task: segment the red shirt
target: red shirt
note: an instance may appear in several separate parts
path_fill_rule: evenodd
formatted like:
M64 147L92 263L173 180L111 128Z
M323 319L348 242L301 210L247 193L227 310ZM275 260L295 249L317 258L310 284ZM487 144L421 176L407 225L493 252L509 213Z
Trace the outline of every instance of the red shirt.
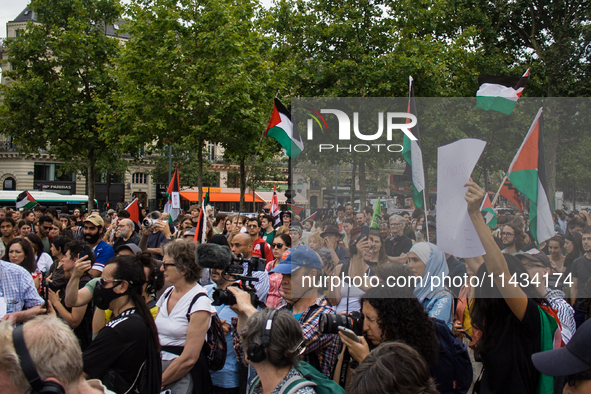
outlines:
M263 258L268 262L273 261L274 259L272 251L271 246L266 242L259 236L258 239L253 242L253 248L252 255Z

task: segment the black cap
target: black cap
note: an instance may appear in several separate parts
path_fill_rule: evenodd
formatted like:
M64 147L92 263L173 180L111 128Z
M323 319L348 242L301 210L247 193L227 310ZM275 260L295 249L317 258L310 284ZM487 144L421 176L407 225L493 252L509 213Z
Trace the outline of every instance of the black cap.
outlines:
M587 320L584 324L582 324L565 347L543 352L533 354L532 359L534 366L542 373L549 376L566 376L580 373L591 369L591 320Z

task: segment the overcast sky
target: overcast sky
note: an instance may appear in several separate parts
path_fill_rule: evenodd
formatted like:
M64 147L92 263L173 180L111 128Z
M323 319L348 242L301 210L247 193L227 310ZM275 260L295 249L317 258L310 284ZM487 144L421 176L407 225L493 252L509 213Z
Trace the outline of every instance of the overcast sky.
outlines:
M7 37L7 31L6 26L7 22L14 20L27 5L31 0L2 0L2 5L0 8L0 37ZM264 6L268 7L272 4L272 0L260 0Z

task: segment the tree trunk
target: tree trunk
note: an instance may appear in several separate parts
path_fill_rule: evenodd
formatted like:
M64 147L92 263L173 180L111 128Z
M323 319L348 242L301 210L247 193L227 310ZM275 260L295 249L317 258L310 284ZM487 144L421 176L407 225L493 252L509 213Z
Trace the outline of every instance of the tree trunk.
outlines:
M354 159L352 162L351 181L350 192L351 196L350 201L351 201L351 205L354 205L354 201L356 186L356 163Z
M200 205L203 200L203 145L203 140L200 139L198 142L198 147L197 145L198 153L198 180L197 185L199 189L199 199Z
M88 194L88 211L91 212L95 208L94 204L95 196L95 175L96 159L93 151L90 149L89 154L87 161L87 176L86 178Z
M360 157L359 162L359 175L360 197L360 207L359 211L362 212L366 205L366 190L367 184L366 186L365 164L365 159L364 157Z
M245 160L244 156L240 158L240 206L239 211L244 213L245 209L245 201L246 179L245 164Z

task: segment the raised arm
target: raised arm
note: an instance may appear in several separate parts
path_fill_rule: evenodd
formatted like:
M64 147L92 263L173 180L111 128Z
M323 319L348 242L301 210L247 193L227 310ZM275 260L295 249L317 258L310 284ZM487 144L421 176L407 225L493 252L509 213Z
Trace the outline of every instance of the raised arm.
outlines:
M468 203L468 210L470 218L485 250L484 262L490 274L493 274L494 281L514 315L521 321L525 314L528 302L527 297L521 288L517 285L512 285L508 283L511 276L507 263L501 251L498 247L480 211L480 206L486 192L475 183L472 180L463 186L468 186L465 198Z

